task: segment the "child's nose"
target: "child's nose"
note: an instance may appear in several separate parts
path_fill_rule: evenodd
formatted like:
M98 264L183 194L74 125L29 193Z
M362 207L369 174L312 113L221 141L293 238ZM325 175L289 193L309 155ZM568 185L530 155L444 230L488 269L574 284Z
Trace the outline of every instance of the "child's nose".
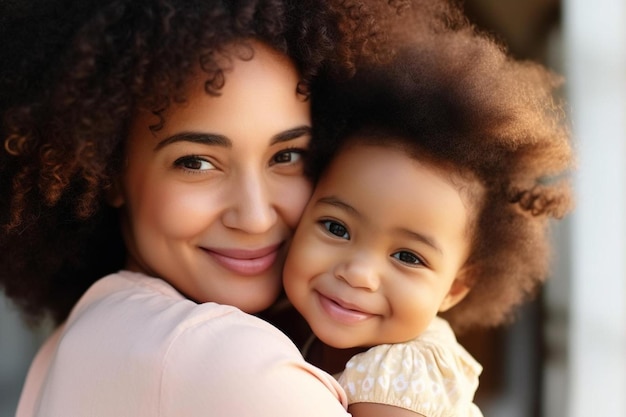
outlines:
M366 254L357 254L339 264L335 270L335 276L344 281L354 288L361 288L373 292L379 289L381 282L379 273L379 269L376 265L376 261L370 256Z

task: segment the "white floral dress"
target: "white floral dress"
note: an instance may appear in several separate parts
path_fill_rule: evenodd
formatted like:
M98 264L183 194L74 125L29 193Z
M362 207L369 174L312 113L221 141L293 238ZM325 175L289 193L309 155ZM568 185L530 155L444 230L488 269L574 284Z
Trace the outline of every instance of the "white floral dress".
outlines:
M457 341L452 329L444 319L436 318L424 333L417 338L405 343L379 345L351 358L339 378L339 382L347 393L349 403L370 402L387 404L407 409L428 417L445 417L449 416L462 417L479 417L483 415L472 399L478 386L478 377L482 371L482 367Z

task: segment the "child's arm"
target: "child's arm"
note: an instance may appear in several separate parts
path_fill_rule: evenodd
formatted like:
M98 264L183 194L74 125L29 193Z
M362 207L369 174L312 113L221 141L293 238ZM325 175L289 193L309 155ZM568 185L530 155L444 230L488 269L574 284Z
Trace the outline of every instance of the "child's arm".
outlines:
M348 407L348 410L352 417L426 417L421 414L414 412L410 410L390 405L377 403L369 403L363 402L353 404Z

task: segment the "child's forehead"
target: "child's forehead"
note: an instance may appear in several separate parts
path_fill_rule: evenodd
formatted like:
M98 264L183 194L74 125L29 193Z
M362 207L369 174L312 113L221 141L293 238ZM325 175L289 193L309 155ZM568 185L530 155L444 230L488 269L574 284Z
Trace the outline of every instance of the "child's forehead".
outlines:
M417 136L408 136L391 132L375 132L358 132L347 137L338 150L336 156L343 154L348 154L354 150L363 147L367 147L378 150L376 152L392 152L396 154L398 158L407 158L412 160L421 165L426 165L431 169L440 171L440 173L453 177L459 177L469 183L475 183L478 187L483 183L478 174L474 172L471 168L459 162L454 158L445 156L446 152L438 152L432 148L432 144L430 140Z
M345 148L337 155L320 181L312 199L313 207L333 207L333 214L340 207L338 216L349 218L353 221L352 226L358 225L361 231L367 231L367 235L391 238L406 235L403 230L435 236L448 236L442 240L448 242L466 241L469 221L472 221L471 213L460 191L455 184L451 183L442 171L428 164L422 164L397 147L386 147L378 145L359 144ZM335 202L328 205L314 205L318 202Z
M414 144L410 140L394 135L382 135L356 134L346 139L344 143L339 149L331 163L337 160L342 161L354 159L372 158L374 164L376 160L376 156L395 158L399 160L410 160L417 164L425 166L430 170L437 171L441 173L454 172L454 166L444 161L438 161L424 149Z
M408 170L412 165L431 173L430 178L437 181L442 180L453 186L457 191L468 209L480 207L485 195L486 190L483 182L472 172L449 161L439 160L423 149L418 146L411 146L410 142L401 138L392 136L382 137L359 137L355 136L347 139L334 156L326 171L321 177L332 183L339 177L345 177L345 186L362 183L365 179L356 174L359 166L363 166L363 161L370 166L372 174L383 179L391 180L389 171L389 167L403 167ZM418 191L423 183L406 189L406 193ZM397 164L386 165L381 163L381 167L376 166L383 160L397 161ZM402 161L410 160L412 164L403 164Z
M436 166L416 158L409 152L396 145L379 143L352 141L339 149L333 158L322 178L326 186L337 186L348 187L354 184L362 187L366 187L410 176L414 168L431 173L428 177L436 178L442 177L442 171Z

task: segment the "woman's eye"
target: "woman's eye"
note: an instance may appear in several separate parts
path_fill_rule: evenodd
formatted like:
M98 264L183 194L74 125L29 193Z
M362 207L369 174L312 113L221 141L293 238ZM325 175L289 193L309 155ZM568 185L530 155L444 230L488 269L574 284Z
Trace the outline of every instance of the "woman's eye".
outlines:
M400 251L390 255L405 264L412 266L417 266L425 264L421 258L414 254L410 252L406 251Z
M346 227L340 223L330 220L326 220L321 222L324 228L331 234L338 237L348 240L351 238Z
M215 169L215 166L210 162L203 158L196 156L187 156L177 159L174 163L175 166L186 170L193 171L206 171L210 170Z
M294 164L301 161L303 156L304 150L300 149L288 149L275 154L272 158L271 165L278 164Z

